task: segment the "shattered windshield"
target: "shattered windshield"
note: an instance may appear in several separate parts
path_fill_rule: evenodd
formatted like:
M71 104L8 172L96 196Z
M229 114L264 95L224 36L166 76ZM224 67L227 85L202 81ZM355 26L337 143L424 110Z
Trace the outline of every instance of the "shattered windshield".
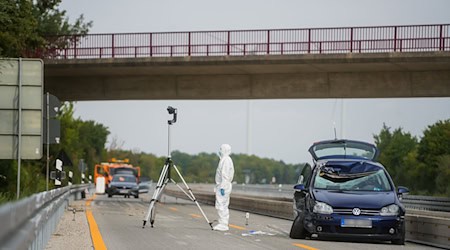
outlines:
M356 172L353 168L347 168L340 166L322 166L314 179L314 188L327 190L348 191L391 191L392 188L384 170L381 168L374 166L366 167L368 166L357 166Z

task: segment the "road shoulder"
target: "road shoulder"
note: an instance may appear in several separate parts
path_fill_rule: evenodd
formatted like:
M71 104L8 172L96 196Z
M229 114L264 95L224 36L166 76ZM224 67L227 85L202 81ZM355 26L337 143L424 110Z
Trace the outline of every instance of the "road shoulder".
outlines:
M69 206L67 207L58 224L56 229L52 235L46 247L47 250L54 249L74 250L83 249L93 249L93 246L90 233L89 227L86 216L86 200L78 200L69 202ZM75 208L75 214L72 212Z

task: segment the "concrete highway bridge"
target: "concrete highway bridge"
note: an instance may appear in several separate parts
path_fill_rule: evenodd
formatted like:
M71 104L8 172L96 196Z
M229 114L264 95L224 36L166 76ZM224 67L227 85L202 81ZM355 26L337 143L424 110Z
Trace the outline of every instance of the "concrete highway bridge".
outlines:
M433 25L334 28L267 30L217 31L153 33L108 34L89 34L85 36L64 36L53 39L67 41L65 47L52 47L45 53L45 90L63 100L144 100L167 99L271 99L294 98L375 98L398 97L450 97L450 24Z

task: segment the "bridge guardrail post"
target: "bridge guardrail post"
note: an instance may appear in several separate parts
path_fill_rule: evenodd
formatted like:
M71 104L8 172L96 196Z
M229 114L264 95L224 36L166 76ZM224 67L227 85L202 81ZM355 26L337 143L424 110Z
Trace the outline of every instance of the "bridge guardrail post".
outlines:
M308 29L308 52L307 50L308 54L310 54L311 50L311 29Z
M397 49L397 26L395 26L394 29L394 49L393 47L395 53Z
M76 60L77 56L77 39L76 35L73 36L74 50L74 57Z
M188 56L191 56L191 32L188 32Z
M351 28L350 31L350 51L352 54L353 50L353 28Z
M227 41L227 54L229 57L230 53L230 49L231 37L231 33L229 30L227 33L228 36Z
M112 49L111 54L112 58L116 57L115 56L115 46L114 44L115 36L113 33L111 36L111 51Z

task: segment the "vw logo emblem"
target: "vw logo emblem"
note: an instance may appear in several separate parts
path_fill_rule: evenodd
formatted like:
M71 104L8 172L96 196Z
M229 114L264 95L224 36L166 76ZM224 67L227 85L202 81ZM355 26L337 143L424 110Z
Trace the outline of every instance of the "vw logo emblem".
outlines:
M352 211L353 215L357 216L361 214L361 210L358 208L354 208Z

